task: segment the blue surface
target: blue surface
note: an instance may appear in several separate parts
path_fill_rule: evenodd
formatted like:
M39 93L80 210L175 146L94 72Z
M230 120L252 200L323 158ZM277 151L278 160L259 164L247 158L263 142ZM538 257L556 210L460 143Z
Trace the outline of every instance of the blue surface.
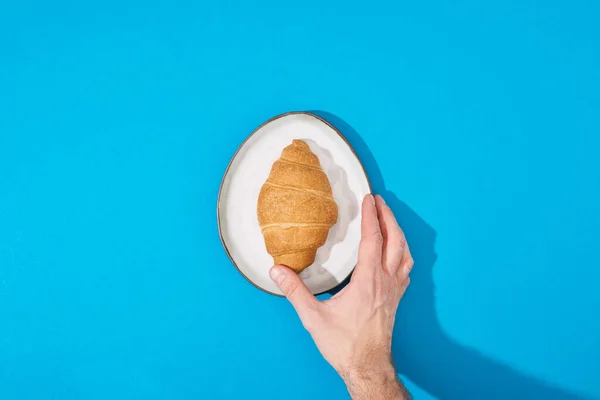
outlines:
M363 159L376 191L387 196L406 231L416 259L412 284L400 308L394 346L399 369L418 399L600 399L600 265L597 258L600 221L600 3L591 1L373 2L326 1L192 2L155 0L115 2L3 2L0 6L0 399L346 399L342 383L319 355L287 302L255 290L233 269L219 243L214 205L223 171L238 145L262 121L287 110L316 110L342 128Z

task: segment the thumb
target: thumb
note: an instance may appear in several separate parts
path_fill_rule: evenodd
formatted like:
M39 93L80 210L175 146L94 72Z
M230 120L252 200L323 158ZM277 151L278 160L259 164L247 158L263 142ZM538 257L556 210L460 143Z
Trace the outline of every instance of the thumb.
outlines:
M303 321L304 322L310 308L318 303L318 302L299 276L294 271L284 266L276 265L271 268L270 273L271 278L285 296L292 304Z

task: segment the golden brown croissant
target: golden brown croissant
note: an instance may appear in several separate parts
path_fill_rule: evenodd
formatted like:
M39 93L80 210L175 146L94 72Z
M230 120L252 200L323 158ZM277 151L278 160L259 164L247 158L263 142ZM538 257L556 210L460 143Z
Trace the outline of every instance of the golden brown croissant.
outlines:
M330 229L337 221L338 212L329 181L320 164L318 158L303 140L293 140L292 144L283 149L281 157L274 162L269 177L261 189L258 200L257 209L258 220L263 234L268 253L273 256L275 264L284 264L299 273L314 262L317 250L325 243Z

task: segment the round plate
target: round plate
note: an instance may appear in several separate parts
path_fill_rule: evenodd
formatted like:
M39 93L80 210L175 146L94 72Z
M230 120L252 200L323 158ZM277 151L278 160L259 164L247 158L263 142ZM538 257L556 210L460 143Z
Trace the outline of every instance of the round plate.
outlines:
M320 294L335 288L349 276L356 265L360 238L360 207L363 197L372 191L366 173L354 150L338 130L322 118L307 112L291 112L274 117L260 126L244 141L231 160L224 176L219 193L217 208L219 231L223 245L233 263L246 279L259 288L274 295L282 295L268 275L274 260L267 252L257 218L257 201L260 189L268 177L273 163L279 158L284 147L292 143L292 139L301 139L307 142L312 150L319 158L322 167L330 180L334 198L338 206L338 221L331 229L326 243L318 250L314 264L299 274L313 294Z

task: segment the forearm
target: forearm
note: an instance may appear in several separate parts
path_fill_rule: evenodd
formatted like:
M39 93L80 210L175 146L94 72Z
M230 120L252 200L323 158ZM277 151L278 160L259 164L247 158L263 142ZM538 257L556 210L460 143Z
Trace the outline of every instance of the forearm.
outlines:
M411 396L407 390L397 377L394 367L390 364L368 369L357 370L350 372L343 377L349 392L352 400L410 400Z

